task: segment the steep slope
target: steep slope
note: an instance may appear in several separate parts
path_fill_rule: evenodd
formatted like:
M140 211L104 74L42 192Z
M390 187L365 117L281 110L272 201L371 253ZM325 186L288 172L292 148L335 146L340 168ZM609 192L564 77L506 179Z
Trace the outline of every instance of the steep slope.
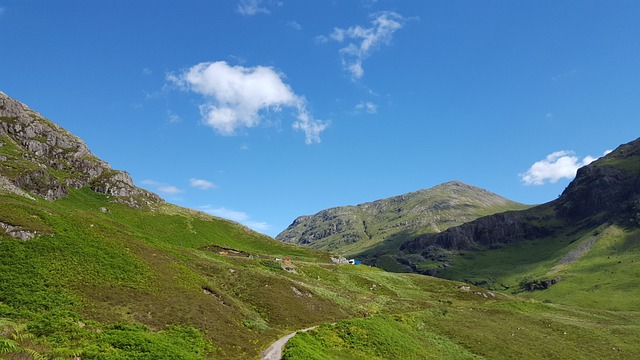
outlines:
M439 232L451 226L458 225L484 215L510 210L525 209L525 205L519 204L485 190L456 181L452 181L428 189L354 206L337 207L325 210L311 216L300 216L285 230L275 238L280 241L308 246L314 248L350 255L391 250L407 239L428 233Z
M468 250L518 242L523 240L539 238L564 231L568 227L580 227L587 228L596 227L609 222L613 222L628 226L640 226L640 138L627 144L622 145L606 156L578 170L577 176L569 185L558 199L527 210L487 216L457 227L451 228L439 234L427 234L411 240L402 245L402 249L414 252L435 247L451 250Z
M163 201L157 195L135 187L129 175L124 172L112 170L109 165L92 154L82 140L43 117L23 104L0 92L0 190L11 192L27 196L22 189L49 200L54 200L66 196L70 189L76 189L89 185L95 192L116 196L115 200L137 207L146 206Z
M401 252L413 254L413 268L418 271L450 278L461 279L494 287L509 288L516 291L546 289L553 285L555 290L545 292L545 296L571 287L587 278L602 279L605 273L610 277L608 283L612 288L608 301L598 301L595 290L575 300L582 304L588 299L605 307L617 307L611 299L616 299L634 308L640 308L640 303L629 304L620 293L626 284L632 288L638 287L632 280L640 269L636 264L640 244L637 240L640 226L640 138L622 146L606 156L580 169L575 178L557 200L526 210L487 216L436 234L424 234L401 245ZM582 283L589 290L597 284L600 289L602 283ZM623 258L627 261L624 267L618 266ZM570 299L564 294L558 294L558 298ZM574 275L581 272L581 280Z

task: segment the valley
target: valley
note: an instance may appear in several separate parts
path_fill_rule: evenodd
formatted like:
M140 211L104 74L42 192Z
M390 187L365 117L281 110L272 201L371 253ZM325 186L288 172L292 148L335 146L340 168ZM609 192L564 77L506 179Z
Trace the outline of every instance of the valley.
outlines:
M518 204L483 190L456 181L432 189L352 208L325 212L324 221L303 217L293 223L308 227L299 233L343 229L350 234L334 232L316 247L293 245L307 241L279 241L234 222L171 204L154 193L136 187L126 172L115 170L91 153L81 140L7 95L0 93L0 339L0 359L258 359L262 351L282 336L298 330L316 327L293 337L284 348L283 359L461 359L637 358L640 354L640 306L636 294L640 269L639 140L626 144L585 168L557 201L535 207ZM331 263L334 255L360 256L376 266ZM417 210L432 212L436 216L428 218ZM412 205L399 205L403 198Z

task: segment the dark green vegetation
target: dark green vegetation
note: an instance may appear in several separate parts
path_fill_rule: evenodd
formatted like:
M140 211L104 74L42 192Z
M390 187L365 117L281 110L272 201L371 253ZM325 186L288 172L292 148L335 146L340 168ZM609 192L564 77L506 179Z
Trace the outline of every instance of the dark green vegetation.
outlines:
M231 222L165 203L158 196L134 187L129 177L93 156L81 141L0 92L0 359L255 359L272 341L294 330L320 325L316 330L294 337L285 354L287 359L498 358L640 358L636 260L640 235L634 222L639 218L634 196L608 192L602 201L596 201L597 217L580 217L576 198L568 197L560 208L546 207L534 208L523 218L503 215L497 219L526 219L517 223L541 235L512 243L500 242L488 252L481 247L421 248L428 239L419 237L404 256L418 266L437 270L440 274L506 290L505 294L458 282L421 275L390 273L372 267L331 264L327 252L282 243ZM609 165L631 171L640 169L615 156ZM614 201L619 210L610 210L608 199L627 198L626 202ZM562 276L562 280L551 287L547 281ZM548 286L546 290L527 292L521 290ZM592 186L583 181L579 188L582 192ZM275 261L288 256L292 261Z
M424 234L440 232L450 227L470 221L479 217L510 210L521 210L529 206L514 202L485 190L455 180L432 188L354 206L347 206L328 209L311 216L300 216L284 231L277 236L278 240L333 252L340 255L360 258L371 264L390 270L399 271L413 271L401 261L397 261L397 251L403 242Z

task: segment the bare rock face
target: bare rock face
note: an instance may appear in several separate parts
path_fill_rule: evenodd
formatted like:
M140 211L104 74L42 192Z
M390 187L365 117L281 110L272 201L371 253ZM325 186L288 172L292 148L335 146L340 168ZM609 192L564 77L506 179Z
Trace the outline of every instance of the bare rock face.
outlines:
M132 207L139 208L152 205L155 202L161 202L162 200L158 195L134 186L134 184L128 173L120 171L108 170L93 180L90 185L92 190L96 192L116 197L116 202L124 203Z
M118 197L128 198L124 202L138 205L139 201L128 201L133 197L147 197L149 201L161 201L160 197L147 191L135 187L128 174L112 170L109 164L92 154L84 142L64 129L48 120L25 105L0 92L0 176L4 177L4 190L16 193L15 189L7 185L7 181L16 187L49 200L54 200L66 196L70 189L84 187L90 185L95 191Z

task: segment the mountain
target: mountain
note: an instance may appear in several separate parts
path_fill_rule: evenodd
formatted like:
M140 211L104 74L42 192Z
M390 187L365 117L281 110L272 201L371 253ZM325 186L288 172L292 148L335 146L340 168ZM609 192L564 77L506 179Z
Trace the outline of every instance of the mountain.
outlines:
M302 245L346 255L352 255L390 250L396 248L405 240L429 233L439 232L452 226L461 224L481 216L503 211L528 208L527 206L509 200L493 193L458 181L453 181L427 189L353 206L338 207L324 210L314 215L298 217L290 226L275 238L280 241Z
M318 325L317 329L295 336L285 350L285 359L492 358L637 358L640 354L640 318L634 305L636 276L627 276L628 283L616 278L628 291L630 302L620 311L578 307L565 300L564 305L529 300L529 293L514 295L484 289L476 286L422 275L389 273L373 267L332 264L328 252L282 243L239 224L165 202L156 195L136 187L125 172L112 170L106 162L94 156L81 140L5 94L0 96L0 359L119 359L256 359L269 344L290 332ZM611 228L602 230L598 244L615 242L617 234ZM633 258L615 258L627 265ZM587 278L591 287L599 280Z
M549 236L563 231L567 228L592 228L608 223L617 223L624 226L635 227L640 226L640 138L627 144L622 145L606 156L578 170L576 178L572 181L558 199L527 210L500 214L484 217L460 226L451 228L439 234L427 234L419 236L403 244L401 249L414 252L428 249L469 250L514 243L526 240Z
M530 209L486 216L436 234L420 235L402 244L400 250L404 255L413 254L413 267L416 271L515 291L545 289L555 284L554 290L546 292L546 296L584 281L585 277L597 277L597 289L604 288L602 277L604 273L610 274L606 287L612 288L607 299L599 298L594 290L579 296L604 306L618 306L612 301L618 294L621 301L626 302L620 292L640 268L636 263L636 251L640 251L638 237L640 233L640 138L619 147L609 154L579 169L576 177L557 199ZM581 280L575 275L584 271ZM625 259L624 271L619 270Z

